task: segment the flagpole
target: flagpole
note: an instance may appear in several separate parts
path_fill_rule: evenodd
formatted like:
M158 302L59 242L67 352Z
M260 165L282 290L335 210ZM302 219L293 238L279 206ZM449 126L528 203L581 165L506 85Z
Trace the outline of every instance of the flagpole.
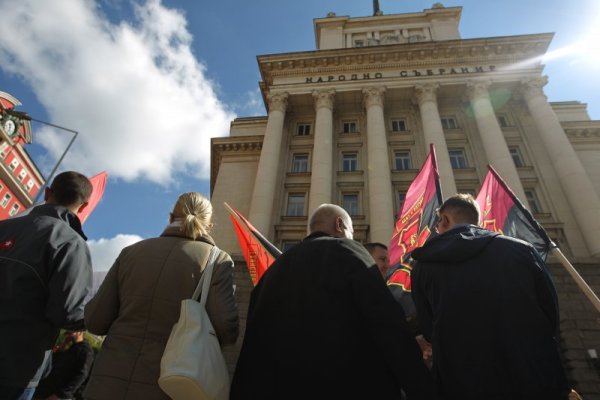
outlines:
M593 291L568 260L561 251L558 247L554 247L551 251L556 256L567 271L575 281L576 283L586 296L600 313L600 300Z

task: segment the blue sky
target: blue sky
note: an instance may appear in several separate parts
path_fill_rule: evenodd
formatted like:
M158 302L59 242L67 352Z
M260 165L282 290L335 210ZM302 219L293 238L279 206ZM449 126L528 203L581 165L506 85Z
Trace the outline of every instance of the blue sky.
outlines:
M36 118L76 130L80 134L58 170L75 169L90 175L106 170L109 176L104 198L84 225L97 269L107 269L122 247L140 239L158 235L166 223L169 211L178 195L186 191L198 191L209 196L210 137L228 135L230 121L237 116L264 115L265 111L258 89L259 74L256 55L315 49L313 18L323 17L329 12L357 17L372 15L372 0L225 0L213 1L165 0L136 1L116 0L91 1L83 0L22 0L0 2L0 90L10 93L21 101L19 109ZM590 118L600 120L600 3L594 0L563 1L553 0L442 2L446 6L463 6L460 31L463 38L486 37L555 32L544 71L551 78L545 90L550 101L578 100L587 103ZM28 148L43 173L48 174L71 138L71 134L33 123L35 144ZM381 10L386 14L421 11L432 6L433 1L380 0ZM232 229L226 225L215 229Z

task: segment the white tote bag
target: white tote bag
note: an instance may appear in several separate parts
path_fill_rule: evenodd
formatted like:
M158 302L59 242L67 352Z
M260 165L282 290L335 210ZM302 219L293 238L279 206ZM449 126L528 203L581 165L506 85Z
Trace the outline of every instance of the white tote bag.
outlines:
M227 400L229 396L230 379L226 363L214 329L205 308L206 301L212 277L214 262L220 250L215 245L211 250L206 268L191 299L183 300L181 304L181 313L178 321L173 327L162 357L160 375L158 382L160 388L174 400ZM197 301L201 292L201 300Z

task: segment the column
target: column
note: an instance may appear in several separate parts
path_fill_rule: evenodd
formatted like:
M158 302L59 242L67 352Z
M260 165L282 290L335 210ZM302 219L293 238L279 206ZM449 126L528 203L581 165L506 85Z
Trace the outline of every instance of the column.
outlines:
M489 95L488 88L491 84L490 80L467 81L467 92L471 105L473 109L476 122L488 161L505 181L519 199L527 206L527 201L524 190L501 129L498 123Z
M323 90L319 91L315 90L312 94L315 101L315 108L316 114L314 138L311 169L311 182L308 212L310 216L319 205L332 202L331 194L333 189L333 107L335 94L335 90Z
M583 166L543 92L543 87L547 82L547 77L542 77L522 82L522 92L543 143L553 164L554 168L572 211L581 230L587 246L592 256L600 256L600 200Z
M420 109L421 118L423 129L423 134L426 146L426 151L429 152L429 145L433 142L436 152L436 156L441 185L443 193L446 198L457 193L456 185L450 160L445 138L437 105L436 93L439 86L438 84L420 84L415 86L415 97Z
M287 105L288 92L269 94L267 98L269 106L269 111L266 129L256 175L249 216L249 220L258 231L268 236L271 229L271 219L276 186L277 174L279 167L282 138L282 133Z
M370 226L369 228L370 240L387 244L392 238L394 223L394 214L392 184L389 161L389 154L383 105L385 88L381 87L370 87L363 89L363 101L367 116L367 151L368 163L367 170Z

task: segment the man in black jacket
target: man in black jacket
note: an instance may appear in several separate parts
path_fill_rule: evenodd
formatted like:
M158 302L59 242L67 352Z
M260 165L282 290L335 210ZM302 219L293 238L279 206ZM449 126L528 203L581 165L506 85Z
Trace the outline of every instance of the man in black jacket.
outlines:
M458 194L446 200L439 209L438 236L427 242L424 246L413 251L412 256L417 262L412 271L412 293L416 304L419 322L426 338L433 343L433 372L439 399L459 399L514 400L523 399L566 400L569 388L559 356L557 339L559 320L556 292L543 260L531 245L523 241L498 234L478 227L479 207L472 195Z
M418 346L410 332L400 305L394 300L372 258L360 243L353 241L353 229L350 217L340 206L325 204L316 209L309 221L309 236L279 257L265 273L252 292L244 340L232 382L231 399L264 399L400 399L403 388L409 399L432 399L432 382Z
M49 356L60 329L79 330L83 328L83 317L84 301L90 289L92 280L91 258L77 213L85 207L92 191L92 186L89 180L80 173L69 171L57 175L52 184L45 192L45 204L33 208L27 215L0 221L0 399L31 399L37 385L49 364Z

